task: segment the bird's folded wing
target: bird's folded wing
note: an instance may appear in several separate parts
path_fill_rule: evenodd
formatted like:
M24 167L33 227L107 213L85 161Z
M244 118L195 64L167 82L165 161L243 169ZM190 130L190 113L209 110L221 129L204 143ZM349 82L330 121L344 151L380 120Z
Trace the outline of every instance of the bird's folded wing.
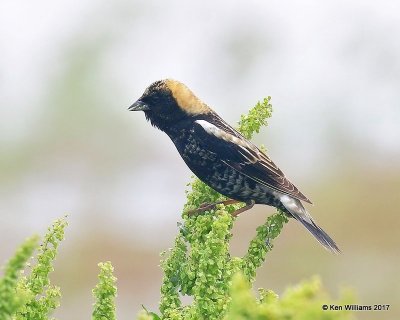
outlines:
M312 202L305 196L286 178L281 170L274 164L270 158L253 144L224 122L216 122L217 126L205 120L195 120L194 129L203 147L217 154L221 161L251 179L274 190L287 194L297 199L310 203Z

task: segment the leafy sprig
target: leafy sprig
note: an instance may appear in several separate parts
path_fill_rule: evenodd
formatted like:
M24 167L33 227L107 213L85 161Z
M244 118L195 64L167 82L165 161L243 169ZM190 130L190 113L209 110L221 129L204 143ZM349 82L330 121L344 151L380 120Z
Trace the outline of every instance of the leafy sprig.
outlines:
M93 320L116 320L115 311L115 300L117 293L117 288L115 284L117 279L113 274L114 269L110 261L108 261L103 263L99 263L100 272L98 276L99 282L93 290L93 295L96 300L94 304L94 309L92 315Z

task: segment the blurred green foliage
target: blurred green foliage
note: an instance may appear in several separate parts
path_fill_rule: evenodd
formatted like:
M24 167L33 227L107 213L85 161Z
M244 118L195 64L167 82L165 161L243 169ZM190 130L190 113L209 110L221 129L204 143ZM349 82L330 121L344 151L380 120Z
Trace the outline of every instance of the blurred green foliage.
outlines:
M21 289L19 285L19 278L20 274L28 260L31 256L33 252L37 247L38 237L34 236L35 237L28 238L17 250L13 258L11 258L5 267L3 277L0 281L0 320L11 319L11 315L15 315L18 310L31 299L32 295L31 293Z
M332 300L323 289L319 278L315 277L296 286L288 288L280 298L274 292L269 290L259 289L259 298L257 299L251 291L250 284L242 274L238 273L234 277L232 281L231 292L231 301L228 312L225 319L234 320L259 320L263 319L278 320L315 320L319 319L328 320L349 320L354 318L351 312L343 310L335 311L321 309L325 305L333 304L342 306L353 303L354 299L350 292L344 292L341 298L337 301Z

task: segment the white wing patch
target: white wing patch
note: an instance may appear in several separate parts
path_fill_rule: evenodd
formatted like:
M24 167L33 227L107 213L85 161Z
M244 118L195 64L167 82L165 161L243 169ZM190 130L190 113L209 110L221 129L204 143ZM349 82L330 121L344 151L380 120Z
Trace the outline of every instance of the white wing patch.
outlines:
M267 169L275 172L279 174L277 168L273 165L271 160L268 157L258 150L258 148L249 142L233 135L204 120L196 120L195 122L201 126L207 133L225 141L233 143L241 149L238 150L241 155L252 164L259 163Z
M239 146L248 153L248 151L244 149L246 148L252 149L252 146L247 142L233 135L228 133L212 124L204 120L196 120L195 122L201 126L207 133L225 141L233 143Z

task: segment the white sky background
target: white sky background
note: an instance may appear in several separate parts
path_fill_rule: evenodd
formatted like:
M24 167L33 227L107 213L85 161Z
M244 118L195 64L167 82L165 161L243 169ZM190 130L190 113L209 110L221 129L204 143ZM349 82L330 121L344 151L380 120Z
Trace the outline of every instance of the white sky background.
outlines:
M133 209L132 198L135 194L135 208L143 210L148 202L145 181L160 181L149 188L159 197L141 223L143 235L165 219L177 220L177 216L159 218L159 211L167 209L170 213L179 210L184 199L181 187L190 174L167 139L145 122L143 115L128 113L124 109L139 96L148 84L161 78L171 77L184 82L232 124L257 100L271 94L275 112L268 128L257 140L266 144L274 159L294 181L320 175L341 160L340 146L353 149L355 159L373 165L397 164L400 157L400 3L396 1L307 1L247 1L190 3L182 1L118 1L112 2L87 1L1 1L0 6L0 96L1 111L0 124L0 143L9 149L29 138L33 129L41 126L42 99L47 96L50 85L64 69L75 42L107 42L94 76L101 82L114 84L107 93L101 87L99 94L110 102L110 108L132 122L132 130L125 135L137 136L139 127L142 144L152 146L146 152L159 156L159 149L164 162L146 160L136 171L128 166L115 179L115 185L99 186L91 202L102 198L109 211L126 212L120 223L132 218L136 223L140 217L128 215ZM81 188L69 174L74 169L73 165L57 181L44 172L29 173L13 194L2 185L4 197L0 206L3 227L13 228L17 222L12 217L23 217L32 230L48 224L49 216L59 216L61 212L83 212L90 195L81 194ZM93 176L80 169L78 161L76 175L91 186ZM166 191L162 183L173 184ZM49 172L59 171L56 164Z
M189 4L178 1L166 3L150 1L134 3L125 13L128 4L120 1L110 4L87 0L77 3L71 1L43 1L32 3L25 1L2 1L0 7L1 95L3 114L0 120L2 129L1 139L8 141L29 133L29 127L37 112L37 99L46 94L46 81L63 66L63 52L74 38L98 37L99 30L104 29L114 35L113 43L107 50L101 72L106 73L124 89L128 99L133 100L145 86L156 79L170 76L185 81L219 111L229 117L229 105L242 111L255 99L267 94L272 95L276 111L274 126L296 126L296 121L302 121L298 128L305 134L313 135L310 130L320 129L332 117L363 142L389 153L399 148L399 128L393 120L399 115L398 98L400 76L399 5L398 1L331 1L321 4L317 1L295 2L233 1L229 7L224 3L206 2ZM309 149L315 147L304 141L300 142ZM232 38L231 32L246 39ZM243 67L241 59L251 60ZM293 136L292 131L287 129L287 135ZM239 112L231 115L233 121Z

